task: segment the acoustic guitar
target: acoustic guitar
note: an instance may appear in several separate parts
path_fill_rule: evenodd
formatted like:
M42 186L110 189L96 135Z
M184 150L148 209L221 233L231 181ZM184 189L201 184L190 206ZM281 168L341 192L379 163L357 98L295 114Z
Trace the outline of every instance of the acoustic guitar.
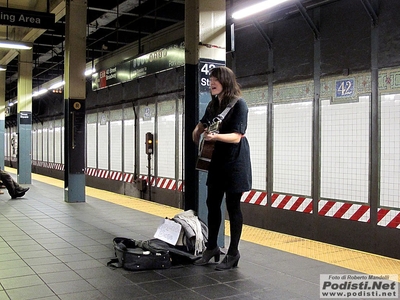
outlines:
M196 170L207 172L208 172L209 164L210 164L212 155L214 150L215 142L213 141L206 141L204 138L204 133L203 133L200 138L198 152L198 156L196 164ZM220 120L217 121L212 123L206 130L206 132L211 133L218 133L219 131L219 126L221 122Z

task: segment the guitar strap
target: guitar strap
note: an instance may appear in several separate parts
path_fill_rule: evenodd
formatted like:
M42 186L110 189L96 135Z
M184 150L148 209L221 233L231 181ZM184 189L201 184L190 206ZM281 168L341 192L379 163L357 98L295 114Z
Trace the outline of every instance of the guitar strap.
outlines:
M213 122L207 126L207 124L204 124L208 129L209 132L217 132L219 131L219 127L221 123L230 110L236 103L239 99L240 98L236 98L232 100L231 101L223 111L211 121Z
M236 103L239 99L240 98L234 98L227 106L221 114L220 114L216 117L215 117L213 121L215 122L219 121L222 122L222 121L228 113L230 110ZM215 120L216 119L218 120Z

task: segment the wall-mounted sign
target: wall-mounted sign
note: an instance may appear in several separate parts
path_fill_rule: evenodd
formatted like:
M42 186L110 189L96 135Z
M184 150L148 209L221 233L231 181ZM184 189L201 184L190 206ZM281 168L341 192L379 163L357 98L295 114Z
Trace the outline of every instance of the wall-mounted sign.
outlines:
M358 97L356 93L355 80L354 78L349 78L345 79L337 80L335 82L335 94L331 101L332 104L337 103L342 103L353 102L358 101Z
M151 111L149 107L144 107L143 116L143 120L147 121L150 120L151 120Z
M336 80L335 84L336 88L335 87L336 93L335 97L340 98L346 97L346 98L355 96L354 95L355 89L355 82L354 78L350 78L348 79L340 80Z
M211 100L210 91L210 82L209 73L213 68L221 66L225 66L225 62L223 61L209 59L201 58L200 57L199 64L199 116L203 115L210 100Z
M28 111L20 111L19 116L19 120L20 124L32 124L32 113Z
M185 49L184 42L178 42L150 53L149 53L124 62L110 68L104 70L100 70L92 75L92 89L93 91L138 78L184 65L185 61Z
M54 28L55 20L55 14L40 12L24 10L5 8L0 6L0 25L27 27L35 28L50 29Z

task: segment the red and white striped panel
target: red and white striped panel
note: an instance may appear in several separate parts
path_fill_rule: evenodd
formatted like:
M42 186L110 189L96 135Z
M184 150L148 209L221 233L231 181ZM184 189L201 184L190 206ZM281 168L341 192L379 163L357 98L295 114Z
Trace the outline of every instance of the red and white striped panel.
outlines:
M378 225L381 226L387 227L400 229L400 211L390 210L382 208L378 209Z
M97 175L97 177L102 178L108 179L107 178L109 177L109 173L111 173L107 170L98 170Z
M64 164L58 163L55 164L55 169L58 170L64 171Z
M178 181L178 183L176 180L167 178L159 178L155 179L154 177L151 177L151 185L159 188L171 190L175 190L182 191L183 189L183 183L182 181ZM148 180L147 179L147 176L143 175L139 175L139 178Z
M134 175L129 173L125 173L124 176L123 181L129 183L133 183L134 179Z
M92 176L95 177L97 176L97 169L90 168L86 168L86 175Z
M312 199L309 198L299 197L288 195L272 194L271 199L272 203L271 204L272 207L277 208L295 211L308 213L312 213ZM258 205L267 206L267 192L257 191L251 190L251 191L244 193L241 199L242 202L247 203Z
M253 204L266 206L267 204L267 193L265 192L250 190L252 191L250 191L243 193L241 200L242 202L247 203Z
M148 176L144 175L139 175L138 178L146 180L148 180ZM150 181L151 186L154 186L155 180L155 178L153 177L151 177L151 183Z
M37 164L37 166L42 167L44 167L44 162L42 161L38 161Z
M279 194L272 194L271 199L271 207L288 210L301 212L308 213L312 213L312 199L310 198L301 197L289 195Z
M157 181L157 187L166 189L171 190L179 190L179 188L181 188L182 183L179 184L179 181L177 184L177 181L173 179L162 178L158 178Z
M32 161L32 165L40 167L44 167L45 168L59 170L63 171L64 169L64 164L51 162L36 161Z
M370 207L366 205L356 204L350 203L346 203L334 201L321 200L318 205L319 215L321 215L329 217L345 219L363 222L370 222Z
M115 180L118 181L122 181L123 179L123 174L120 172L114 171L110 171L109 175L109 179Z

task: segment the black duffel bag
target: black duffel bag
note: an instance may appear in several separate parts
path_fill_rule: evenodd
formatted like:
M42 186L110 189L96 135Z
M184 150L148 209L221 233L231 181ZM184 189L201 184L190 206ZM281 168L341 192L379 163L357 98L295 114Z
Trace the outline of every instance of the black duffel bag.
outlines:
M113 259L106 265L119 268L121 267L125 269L134 271L138 270L161 269L166 269L171 267L171 259L169 251L162 250L153 248L149 245L149 241L139 241L132 239L120 237L115 237L113 241L116 258Z

